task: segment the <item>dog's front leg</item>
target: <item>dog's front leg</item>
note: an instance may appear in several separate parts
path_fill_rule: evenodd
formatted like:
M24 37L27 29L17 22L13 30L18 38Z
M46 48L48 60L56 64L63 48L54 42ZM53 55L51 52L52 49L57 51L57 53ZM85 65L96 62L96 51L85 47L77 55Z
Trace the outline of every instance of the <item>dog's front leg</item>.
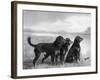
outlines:
M55 56L51 55L51 60L53 66L54 64L54 57Z
M55 63L57 66L58 58L59 55L55 55Z

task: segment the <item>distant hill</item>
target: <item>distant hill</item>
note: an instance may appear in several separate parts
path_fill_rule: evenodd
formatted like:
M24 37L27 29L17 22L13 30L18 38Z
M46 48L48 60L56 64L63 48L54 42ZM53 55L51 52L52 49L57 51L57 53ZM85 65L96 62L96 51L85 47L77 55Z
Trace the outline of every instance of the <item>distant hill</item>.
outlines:
M24 32L33 33L42 33L49 34L47 33L54 34L64 35L67 34L73 34L71 35L76 34L81 34L90 35L91 31L91 28L89 27L85 30L87 31L81 32L77 32L73 33L75 32L71 33L70 33L63 31L52 32L50 31L51 32L47 31L37 31L30 29L24 29Z

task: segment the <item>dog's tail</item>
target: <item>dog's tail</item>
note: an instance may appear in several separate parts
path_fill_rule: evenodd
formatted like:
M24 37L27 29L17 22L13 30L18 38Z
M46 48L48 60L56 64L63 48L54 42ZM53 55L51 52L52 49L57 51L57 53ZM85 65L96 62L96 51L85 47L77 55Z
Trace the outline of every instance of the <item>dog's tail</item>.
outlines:
M31 37L27 37L29 38L27 39L29 44L33 47L37 47L36 46L35 44L32 44L31 39Z

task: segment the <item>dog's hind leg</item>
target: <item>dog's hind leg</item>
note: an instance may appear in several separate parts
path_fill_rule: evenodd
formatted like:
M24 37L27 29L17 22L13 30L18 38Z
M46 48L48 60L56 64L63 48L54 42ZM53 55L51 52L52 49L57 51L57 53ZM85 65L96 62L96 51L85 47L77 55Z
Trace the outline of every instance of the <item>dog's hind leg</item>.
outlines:
M44 58L42 59L42 63L43 63L45 59L49 57L49 54L44 55Z
M34 68L36 63L36 62L40 56L41 53L36 49L34 50L35 52L35 59L34 57L33 62Z

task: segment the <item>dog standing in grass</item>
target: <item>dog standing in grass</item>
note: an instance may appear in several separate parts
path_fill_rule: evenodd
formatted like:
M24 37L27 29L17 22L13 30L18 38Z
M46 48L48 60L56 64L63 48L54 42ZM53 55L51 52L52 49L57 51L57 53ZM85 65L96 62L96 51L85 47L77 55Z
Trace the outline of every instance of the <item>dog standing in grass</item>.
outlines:
M56 56L60 51L61 47L64 43L64 38L62 36L58 36L54 42L52 43L43 43L33 44L31 41L31 37L27 37L29 38L27 39L30 46L34 47L35 59L34 57L33 62L34 68L36 63L36 62L39 58L41 54L42 53L46 52L44 53L48 54L47 57L50 55L51 56L51 60L52 64L58 63L55 61L57 61Z

